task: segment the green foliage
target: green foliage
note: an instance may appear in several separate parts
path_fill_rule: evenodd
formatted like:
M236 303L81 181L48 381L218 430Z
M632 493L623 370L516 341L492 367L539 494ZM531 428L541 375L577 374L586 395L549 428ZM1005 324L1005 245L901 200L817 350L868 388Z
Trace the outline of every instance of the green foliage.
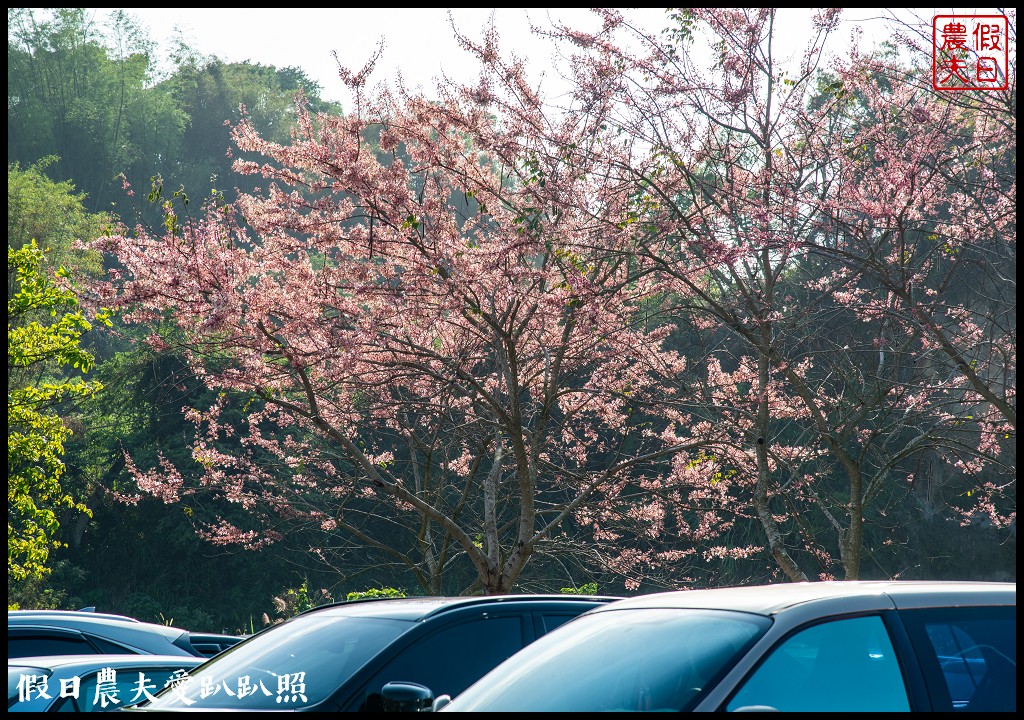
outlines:
M76 191L72 182L55 182L45 175L46 168L58 162L56 156L46 156L23 170L17 162L8 164L8 243L11 248L20 249L34 239L45 252L48 268L65 267L73 272L97 276L101 270L101 259L99 253L75 248L75 242L90 240L98 236L109 220L106 216L87 213L84 206L85 197Z
M155 87L153 91L166 94L187 119L180 134L181 151L173 157L162 158L149 166L145 174L130 176L135 183L152 176L162 175L168 187L179 187L198 201L217 195L225 188L251 189L259 181L234 174L226 152L231 145L230 128L241 120L243 106L249 120L260 133L272 141L287 142L294 117L294 104L297 93L302 90L312 110L335 111L338 107L319 99L319 84L311 80L298 68L276 68L248 62L226 63L214 58L204 58L192 55L185 57L173 75ZM152 222L164 222L166 218L155 218L150 211L147 215Z
M346 596L346 601L352 601L365 599L384 598L402 598L406 597L406 593L402 590L389 587L383 588L370 588L364 591L359 591L349 592Z
M577 587L565 587L559 589L562 594L594 595L598 594L598 586L596 582L582 584Z
M66 560L57 560L51 562L48 567L53 571L44 576L34 575L17 580L9 572L8 579L8 600L9 610L22 609L60 609L68 607L68 594L65 588L68 584L81 579L83 573Z
M666 9L667 17L667 26L661 31L665 41L664 47L669 58L675 60L693 43L693 37L696 21L692 11L686 8L680 9L670 8Z
M59 526L56 509L64 507L90 512L62 489L60 479L66 469L63 462L64 443L71 433L64 421L53 409L56 404L68 397L93 395L103 387L98 383L62 374L69 367L84 374L93 367L93 356L80 347L81 336L92 327L79 309L76 294L65 282L67 271L62 267L50 276L43 271L45 256L33 240L18 250L9 247L9 287L17 288L8 300L9 332L9 375L8 428L9 463L8 560L9 574L17 580L45 574L50 549L60 544L54 539ZM47 323L32 318L48 315L52 319ZM100 314L99 320L109 323L106 314Z
M115 611L146 622L153 622L167 626L179 627L195 631L218 631L223 627L217 625L210 613L201 608L188 607L172 598L164 597L157 599L143 592L134 592L123 598L123 602ZM96 606L109 611L114 610L109 604L103 603Z
M277 622L294 616L318 606L332 601L331 595L327 590L322 588L314 593L310 593L307 578L298 587L286 589L283 593L273 598L275 610L279 617Z
M9 10L8 36L9 42L9 159L28 165L49 154L60 157L46 172L55 179L72 179L88 196L91 211L110 208L110 200L127 200L113 179L121 171L134 178L137 168L151 176L153 164L179 156L186 118L166 92L154 88L153 44L123 11L113 13L109 23L95 23L88 8L18 8ZM123 216L129 208L121 203L118 208Z
M198 631L250 633L251 616L257 626L270 598L294 584L294 558L286 558L276 545L262 551L257 566L250 551L223 549L211 553L211 545L195 533L203 514L215 507L233 521L242 522L241 509L209 497L194 499L186 506L170 506L138 489L124 465L126 448L141 467L155 467L160 454L179 467L194 465L198 474L202 469L192 459L190 442L196 429L181 413L182 406L207 407L215 398L194 377L184 359L172 353L155 352L142 341L144 336L119 327L121 337L136 340L134 349L99 361L90 375L104 384L106 391L76 404L68 419L77 432L65 445L65 486L74 496L83 498L93 512L92 520L80 515L73 521L62 518L61 539L69 546L54 553L53 559L65 558L82 570L82 578L67 578L63 586L54 579L52 585L67 589L67 608L93 605L105 612L119 613L158 623L160 613L174 618L176 626ZM245 419L240 406L225 410L224 420L238 427ZM309 574L310 588L324 587L328 579ZM110 547L118 549L116 572L111 571Z
M124 10L112 11L102 24L94 21L95 10L80 8L8 8L8 118L9 160L26 166L52 155L45 172L54 179L72 179L87 195L90 210L113 209L121 216L154 225L162 221L158 206L134 206L135 199L126 194L122 185L143 185L150 176L163 175L173 187L184 186L195 198L205 198L219 177L230 178L229 130L224 121L238 122L240 105L245 107L258 130L277 141L287 140L296 92L303 90L313 111L340 109L320 98L321 87L297 67L276 68L247 62L232 64L201 55L181 42L170 58L175 67L166 75L158 73L154 43Z

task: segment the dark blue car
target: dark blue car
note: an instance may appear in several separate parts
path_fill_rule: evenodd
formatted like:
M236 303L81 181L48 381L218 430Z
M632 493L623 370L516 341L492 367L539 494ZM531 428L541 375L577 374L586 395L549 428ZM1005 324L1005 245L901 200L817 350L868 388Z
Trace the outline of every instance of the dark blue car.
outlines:
M552 595L508 595L479 597L387 598L340 603L313 609L256 634L201 666L192 675L190 687L164 691L138 710L343 711L375 712L388 709L403 709L401 693L390 695L387 708L381 688L396 681L410 687L424 685L454 697L486 672L538 638L584 612L602 606L618 598L594 596Z

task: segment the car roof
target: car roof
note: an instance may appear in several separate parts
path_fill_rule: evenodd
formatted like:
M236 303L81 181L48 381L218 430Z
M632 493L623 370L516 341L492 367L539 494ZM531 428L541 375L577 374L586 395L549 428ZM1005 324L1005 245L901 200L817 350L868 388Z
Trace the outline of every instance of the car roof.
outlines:
M328 614L342 616L354 616L417 621L458 609L470 607L498 607L516 603L527 603L554 608L570 608L575 605L581 605L581 612L591 606L598 606L623 599L618 597L559 594L505 594L507 595L445 597L441 596L394 598L374 598L335 603L306 611L298 617L314 614Z
M86 628L100 626L155 630L170 637L178 637L185 629L145 622L126 616L91 612L87 611L55 610L8 610L8 624L50 626L55 624L61 627L77 628Z
M880 606L904 608L955 605L1015 605L1015 583L951 581L823 581L662 592L625 599L593 611L600 612L633 608L668 608L723 609L754 613L770 616L794 607L812 603L835 604L849 598L877 599Z
M79 655L63 655L13 658L8 661L9 669L13 667L29 667L42 670L71 669L86 669L108 667L148 667L200 665L209 658L190 656L164 655L113 654L109 655L81 654Z
M89 610L62 610L50 609L44 610L26 609L24 610L8 610L9 618L13 616L22 617L72 617L77 616L115 620L138 623L141 622L135 618L118 614L100 613Z
M8 611L8 629L55 628L93 634L134 648L148 654L160 654L165 641L184 652L192 654L188 649L187 632L180 628L139 621L130 617L91 612L51 610L47 611L29 610Z

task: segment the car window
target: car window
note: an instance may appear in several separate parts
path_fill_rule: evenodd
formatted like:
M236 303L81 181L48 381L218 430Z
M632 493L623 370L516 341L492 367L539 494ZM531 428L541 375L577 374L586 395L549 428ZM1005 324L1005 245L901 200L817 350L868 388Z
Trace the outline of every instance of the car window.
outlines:
M921 660L932 695L934 710L970 712L999 711L1016 711L1016 607L975 608L961 607L902 611L901 615Z
M207 657L211 657L221 652L224 648L218 644L210 643L201 643L193 642L192 645L196 651Z
M140 654L138 651L132 648L91 634L87 634L89 641L98 648L101 654Z
M41 635L30 635L32 636L9 637L8 644L8 658L63 655L72 654L95 654L96 650L83 638L70 636L60 637Z
M578 614L552 614L546 613L542 615L543 629L545 633L550 631L574 618L578 616Z
M428 686L436 696L443 694L456 696L494 667L522 648L523 644L522 618L518 616L500 616L473 620L446 627L419 639L388 663L366 684L364 693L365 703L359 710L372 712L380 711L380 689L389 681L409 681Z
M776 646L728 704L726 709L732 711L740 707L765 706L781 711L909 711L909 702L897 659L882 619L876 615L821 623L798 632Z

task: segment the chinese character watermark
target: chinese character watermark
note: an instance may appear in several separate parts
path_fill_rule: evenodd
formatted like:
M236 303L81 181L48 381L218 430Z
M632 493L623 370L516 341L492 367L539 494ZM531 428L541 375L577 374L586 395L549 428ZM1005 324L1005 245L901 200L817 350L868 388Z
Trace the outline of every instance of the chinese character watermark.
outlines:
M261 679L254 684L249 675L237 677L234 687L226 680L216 683L212 677L200 677L199 698L204 699L223 691L227 695L240 700L261 693L267 698L274 695ZM96 686L91 700L93 707L114 709L121 704L116 670L106 666L96 674ZM276 703L307 703L305 672L278 675L272 672L278 679ZM18 682L18 702L26 702L39 698L53 700L46 675L20 674ZM171 674L164 686L172 696L187 705L196 703L184 693L194 685L194 681L186 669L178 669ZM133 705L142 700L155 701L156 685L142 672L138 672L138 679L132 687L134 694L126 705ZM60 698L72 698L78 701L81 690L81 677L60 679Z
M18 693L19 702L25 702L34 698L52 699L52 696L48 694L48 677L45 675L31 675L21 674L18 683Z
M116 671L112 668L107 667L100 670L97 677L97 683L94 694L93 701L93 706L98 704L104 709L110 704L116 705L120 702L118 698L118 689L116 683Z
M305 682L305 672L300 672L291 674L283 674L278 676L278 696L275 701L278 703L283 703L295 702L298 698L307 703L307 698L305 694L306 687Z
M143 672L138 672L139 678L134 687L134 694L129 704L134 704L141 701L144 696L147 701L155 700L155 696L149 691L157 689L155 685L151 683L149 679Z
M1008 21L1005 15L936 15L933 19L933 89L945 91L978 90L1006 90L1008 86Z
M77 675L73 677L61 679L61 683L60 698L65 698L70 697L76 700L79 696L80 690L80 679Z
M173 672L166 682L164 688L170 688L170 693L186 705L191 705L196 702L188 697L183 693L192 686L193 680L186 670L182 669L178 669Z

